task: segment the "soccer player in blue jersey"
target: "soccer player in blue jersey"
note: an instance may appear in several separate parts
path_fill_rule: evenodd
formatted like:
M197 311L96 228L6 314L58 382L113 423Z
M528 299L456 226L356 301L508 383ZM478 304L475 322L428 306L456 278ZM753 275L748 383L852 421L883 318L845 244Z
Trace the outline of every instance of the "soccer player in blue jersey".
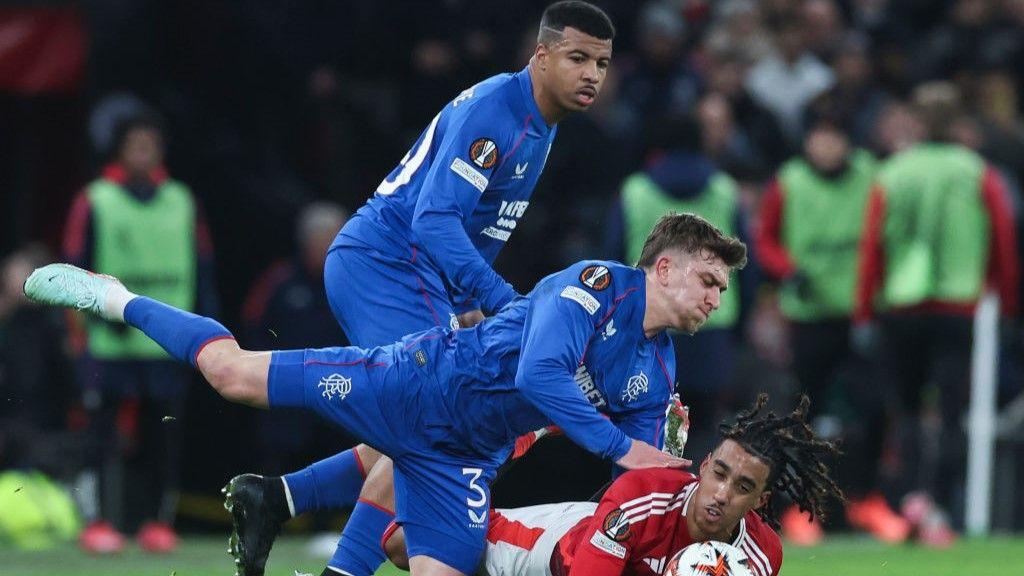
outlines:
M528 295L515 297L497 315L467 330L438 327L407 336L395 344L369 349L355 347L265 352L243 351L225 328L216 322L128 292L117 280L58 263L36 270L25 283L26 294L37 302L78 308L139 328L177 359L192 363L225 399L258 407L303 407L317 412L393 459L396 515L404 530L413 574L448 575L473 573L484 549L490 482L520 435L550 424L558 425L572 441L626 469L688 465L686 461L661 452L663 412L672 391L675 365L667 327L694 333L718 306L732 269L745 264L746 247L697 216L673 214L663 218L649 235L637 268L613 262L584 261L543 279Z
M558 122L571 112L588 109L600 92L611 56L614 27L603 11L585 2L571 1L550 5L542 17L535 51L528 65L517 73L494 75L457 95L434 117L398 165L379 185L374 195L341 230L326 259L324 281L332 310L351 343L365 348L392 343L405 335L438 326L471 326L517 297L516 291L490 266L523 217L555 136ZM279 527L289 516L311 510L355 505L331 566L353 576L369 576L385 558L377 543L394 514L371 494L360 492L365 477L390 476L390 463L363 445L278 479L244 475L235 479L234 524L244 552L241 567L247 576L262 576L262 562ZM287 515L263 515L261 501L267 491L286 494L290 505Z

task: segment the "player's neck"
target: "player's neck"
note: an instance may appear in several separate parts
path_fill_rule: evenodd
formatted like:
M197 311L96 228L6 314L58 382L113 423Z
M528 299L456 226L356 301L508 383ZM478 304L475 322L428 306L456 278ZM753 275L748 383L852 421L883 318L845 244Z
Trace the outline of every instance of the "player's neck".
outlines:
M648 273L645 277L646 286L645 295L645 308L643 326L645 337L650 338L668 327L668 324L663 306L661 302L657 297L658 291L656 285Z
M540 77L541 72L538 68L535 60L531 58L528 68L532 86L532 94L535 102L545 122L549 127L555 125L567 116L570 111L556 104L553 95L546 91Z

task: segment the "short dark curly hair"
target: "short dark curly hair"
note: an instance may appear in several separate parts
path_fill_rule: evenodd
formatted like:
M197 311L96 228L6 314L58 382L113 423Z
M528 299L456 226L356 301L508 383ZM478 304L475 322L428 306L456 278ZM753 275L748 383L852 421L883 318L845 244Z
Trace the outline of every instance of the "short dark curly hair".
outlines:
M579 0L563 0L550 5L545 10L541 19L538 35L538 43L547 44L560 38L553 37L555 32L561 34L566 27L572 27L590 36L603 40L613 40L616 32L612 21L605 12L595 5Z

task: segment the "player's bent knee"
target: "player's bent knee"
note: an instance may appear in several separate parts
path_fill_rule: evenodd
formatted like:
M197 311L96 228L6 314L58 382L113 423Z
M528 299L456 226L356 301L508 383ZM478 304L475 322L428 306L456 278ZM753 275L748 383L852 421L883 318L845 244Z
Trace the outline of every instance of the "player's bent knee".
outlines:
M368 500L390 509L395 508L393 466L392 460L382 455L369 472L360 491L360 499Z
M364 471L368 473L383 456L381 453L365 444L359 444L354 449L362 465Z
M264 406L266 402L265 381L261 382L252 376L252 372L240 349L237 353L220 355L205 362L202 368L202 372L210 384L222 397L231 402L252 406Z

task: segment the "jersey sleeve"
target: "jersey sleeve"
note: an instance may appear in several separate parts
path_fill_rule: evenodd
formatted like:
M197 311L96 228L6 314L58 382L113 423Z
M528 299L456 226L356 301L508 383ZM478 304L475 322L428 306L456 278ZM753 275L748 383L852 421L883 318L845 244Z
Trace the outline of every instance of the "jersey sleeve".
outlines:
M796 266L782 240L783 187L778 180L773 180L767 187L761 201L758 223L756 230L756 244L763 268L767 274L777 280L785 279L796 271Z
M1002 313L1008 317L1015 317L1019 310L1018 300L1020 275L1014 209L1005 180L992 165L986 167L982 180L982 197L989 215L991 229L990 242L990 254L987 275L990 282L998 291Z
M481 309L480 302L470 294L459 292L456 288L449 285L447 288L451 301L453 307L453 311L457 316L467 312Z
M602 498L596 510L581 533L568 576L587 576L591 575L616 576L623 573L640 538L640 527L630 522L628 511L622 508L627 503L643 495L643 485L636 480L640 475L636 471L626 474L615 481Z
M500 125L496 128L484 102L478 102L465 112L458 115L452 112L430 168L425 177L413 216L412 229L430 256L441 268L456 291L475 297L486 311L495 312L517 295L513 287L500 276L480 254L467 235L463 223L472 213L498 167L501 155L509 144Z
M534 292L525 323L516 386L527 399L555 424L574 442L592 453L614 461L626 454L631 444L629 437L599 413L584 396L576 384L574 376L581 363L600 317L610 304L611 297L600 297L582 287L578 282L566 282L561 274L547 280Z
M884 246L882 240L882 230L886 210L884 189L877 185L872 188L869 197L865 217L864 229L859 246L858 272L855 293L855 301L853 318L855 323L863 323L871 320L874 314L874 301L884 276Z

